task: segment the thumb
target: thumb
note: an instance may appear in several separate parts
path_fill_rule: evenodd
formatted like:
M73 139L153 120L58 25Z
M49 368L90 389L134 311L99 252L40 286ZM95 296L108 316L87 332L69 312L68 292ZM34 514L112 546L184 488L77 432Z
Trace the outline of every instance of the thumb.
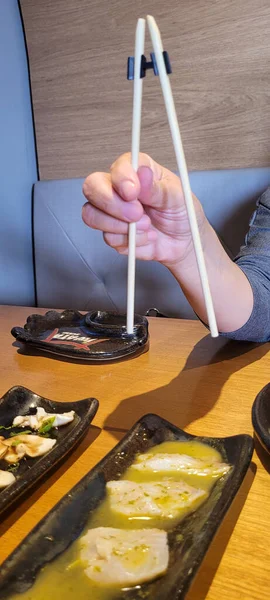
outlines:
M170 171L162 167L153 161L151 167L144 165L139 166L137 174L140 184L140 190L138 198L143 204L160 210L167 210L165 209L177 210L183 206L184 200L181 183L179 177Z
M148 154L140 153L139 158L139 166L136 174L132 167L130 154L125 154L118 158L113 164L111 168L111 179L114 190L126 201L129 202L139 199L141 203L160 210L167 210L165 209L177 210L183 206L184 202L181 184L179 177L167 169L158 164Z
M153 190L154 182L154 174L151 168L147 166L139 166L137 173L138 178L140 183L140 190L139 194L138 199L145 203L150 200L151 203L151 198Z

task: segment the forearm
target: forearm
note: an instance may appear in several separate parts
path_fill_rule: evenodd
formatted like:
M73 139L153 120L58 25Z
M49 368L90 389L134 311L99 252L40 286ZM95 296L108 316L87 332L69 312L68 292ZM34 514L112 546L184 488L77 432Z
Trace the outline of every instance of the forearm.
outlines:
M232 332L241 328L249 319L253 309L253 293L249 281L244 273L227 255L209 222L205 219L201 229L201 236L206 265L219 332ZM200 279L195 254L191 243L190 250L182 261L168 267L179 283L196 314L207 324L207 317Z

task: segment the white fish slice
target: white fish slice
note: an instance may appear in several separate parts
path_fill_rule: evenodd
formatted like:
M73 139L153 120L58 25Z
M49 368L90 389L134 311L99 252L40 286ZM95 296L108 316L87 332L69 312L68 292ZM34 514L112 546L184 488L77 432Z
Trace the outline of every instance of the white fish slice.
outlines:
M0 459L5 455L7 451L7 446L2 442L6 439L2 436L0 436Z
M183 481L164 480L160 482L152 482L140 483L124 480L113 481L108 482L106 486L109 494L109 501L111 510L117 514L135 518L143 517L174 518L182 514L186 514L199 505L208 496L207 491L192 487Z
M48 438L44 438L40 436L36 435L19 435L7 439L2 443L8 447L7 452L4 456L4 460L10 463L15 463L26 455L33 458L36 457L41 456L49 452L56 443L55 439Z
M8 471L0 470L0 489L2 489L8 486L14 482L16 480L14 475Z
M62 413L47 413L43 407L37 407L37 411L35 415L24 415L26 416L19 415L13 419L13 426L29 427L38 430L43 424L43 423L49 419L54 418L53 422L52 427L58 427L66 424L73 421L75 413L73 410L68 412Z
M23 444L19 444L16 448L17 449L13 448L12 447L8 448L7 452L4 457L5 461L11 464L19 462L25 455L25 450L24 446L21 445Z
M195 458L184 454L178 454L156 453L158 454L145 453L137 456L136 461L133 463L132 468L138 471L159 473L160 472L165 473L180 472L184 474L203 476L211 476L214 478L218 478L227 473L230 469L230 465L215 460Z
M80 558L85 566L85 573L92 581L105 586L117 585L124 586L131 586L151 580L165 573L168 567L169 555L166 532L158 529L124 530L113 528L100 527L88 531L86 535L80 539Z

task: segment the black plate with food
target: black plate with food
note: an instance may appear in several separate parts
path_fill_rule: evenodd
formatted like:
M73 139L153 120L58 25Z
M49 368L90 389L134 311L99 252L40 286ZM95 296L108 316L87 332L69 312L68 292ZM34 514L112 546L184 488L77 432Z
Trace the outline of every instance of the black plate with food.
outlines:
M255 433L261 444L266 451L270 454L270 384L267 384L259 393L256 398L253 404L252 411L252 421Z
M62 312L51 310L44 315L33 314L28 317L24 327L13 327L11 332L14 337L29 350L33 348L37 351L77 360L82 360L90 362L103 362L127 358L132 358L148 350L149 345L148 324L146 317L134 314L134 334L127 334L125 322L126 317L115 312L94 311L84 314L74 310L66 310Z
M57 402L44 398L21 386L17 386L10 389L0 400L0 513L10 506L19 496L33 485L62 459L74 446L86 432L98 409L98 401L92 398L71 402Z
M250 463L253 451L253 439L246 434L225 438L196 437L188 434L159 417L149 414L140 419L117 446L59 502L25 539L2 566L0 578L0 598L13 598L16 593L21 600L29 600L48 597L57 600L60 585L66 600L74 598L97 600L137 600L142 598L154 600L183 599L214 535L239 488ZM137 516L138 510L142 519L149 513L151 518L140 523ZM121 578L121 585L113 580ZM134 499L140 488L140 497ZM164 468L168 477L164 479ZM125 571L125 560L128 567Z

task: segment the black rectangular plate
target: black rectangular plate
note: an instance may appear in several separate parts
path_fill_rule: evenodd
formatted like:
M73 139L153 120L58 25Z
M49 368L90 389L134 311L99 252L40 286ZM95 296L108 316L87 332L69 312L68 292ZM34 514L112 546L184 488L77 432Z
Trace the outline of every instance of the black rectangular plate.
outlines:
M0 400L0 426L9 427L17 415L28 415L30 406L40 406L50 413L61 413L74 410L76 414L73 421L65 426L59 428L53 435L57 440L57 442L50 452L43 456L33 459L29 458L25 458L20 462L19 467L15 473L16 481L6 488L0 491L0 514L16 501L22 493L26 491L61 460L73 447L86 432L98 409L98 401L92 398L71 402L58 402L46 399L21 386L12 387ZM0 469L7 469L7 464L4 460L0 460ZM0 430L0 434L8 438L11 431Z
M196 437L188 434L156 415L149 414L140 419L117 446L64 497L41 521L2 565L0 577L0 599L9 598L11 594L25 591L32 585L39 570L61 553L82 533L90 515L105 497L105 485L108 480L119 478L132 463L136 453L146 451L153 446L166 441L195 439L216 448L225 460L232 464L232 469L216 483L207 500L196 512L190 515L169 533L170 560L168 571L162 578L142 586L143 598L154 600L183 599L214 535L239 488L250 463L253 451L253 439L248 435L241 435L225 438ZM135 589L130 591L120 592L114 599L137 600L139 591ZM179 533L183 535L179 542Z

